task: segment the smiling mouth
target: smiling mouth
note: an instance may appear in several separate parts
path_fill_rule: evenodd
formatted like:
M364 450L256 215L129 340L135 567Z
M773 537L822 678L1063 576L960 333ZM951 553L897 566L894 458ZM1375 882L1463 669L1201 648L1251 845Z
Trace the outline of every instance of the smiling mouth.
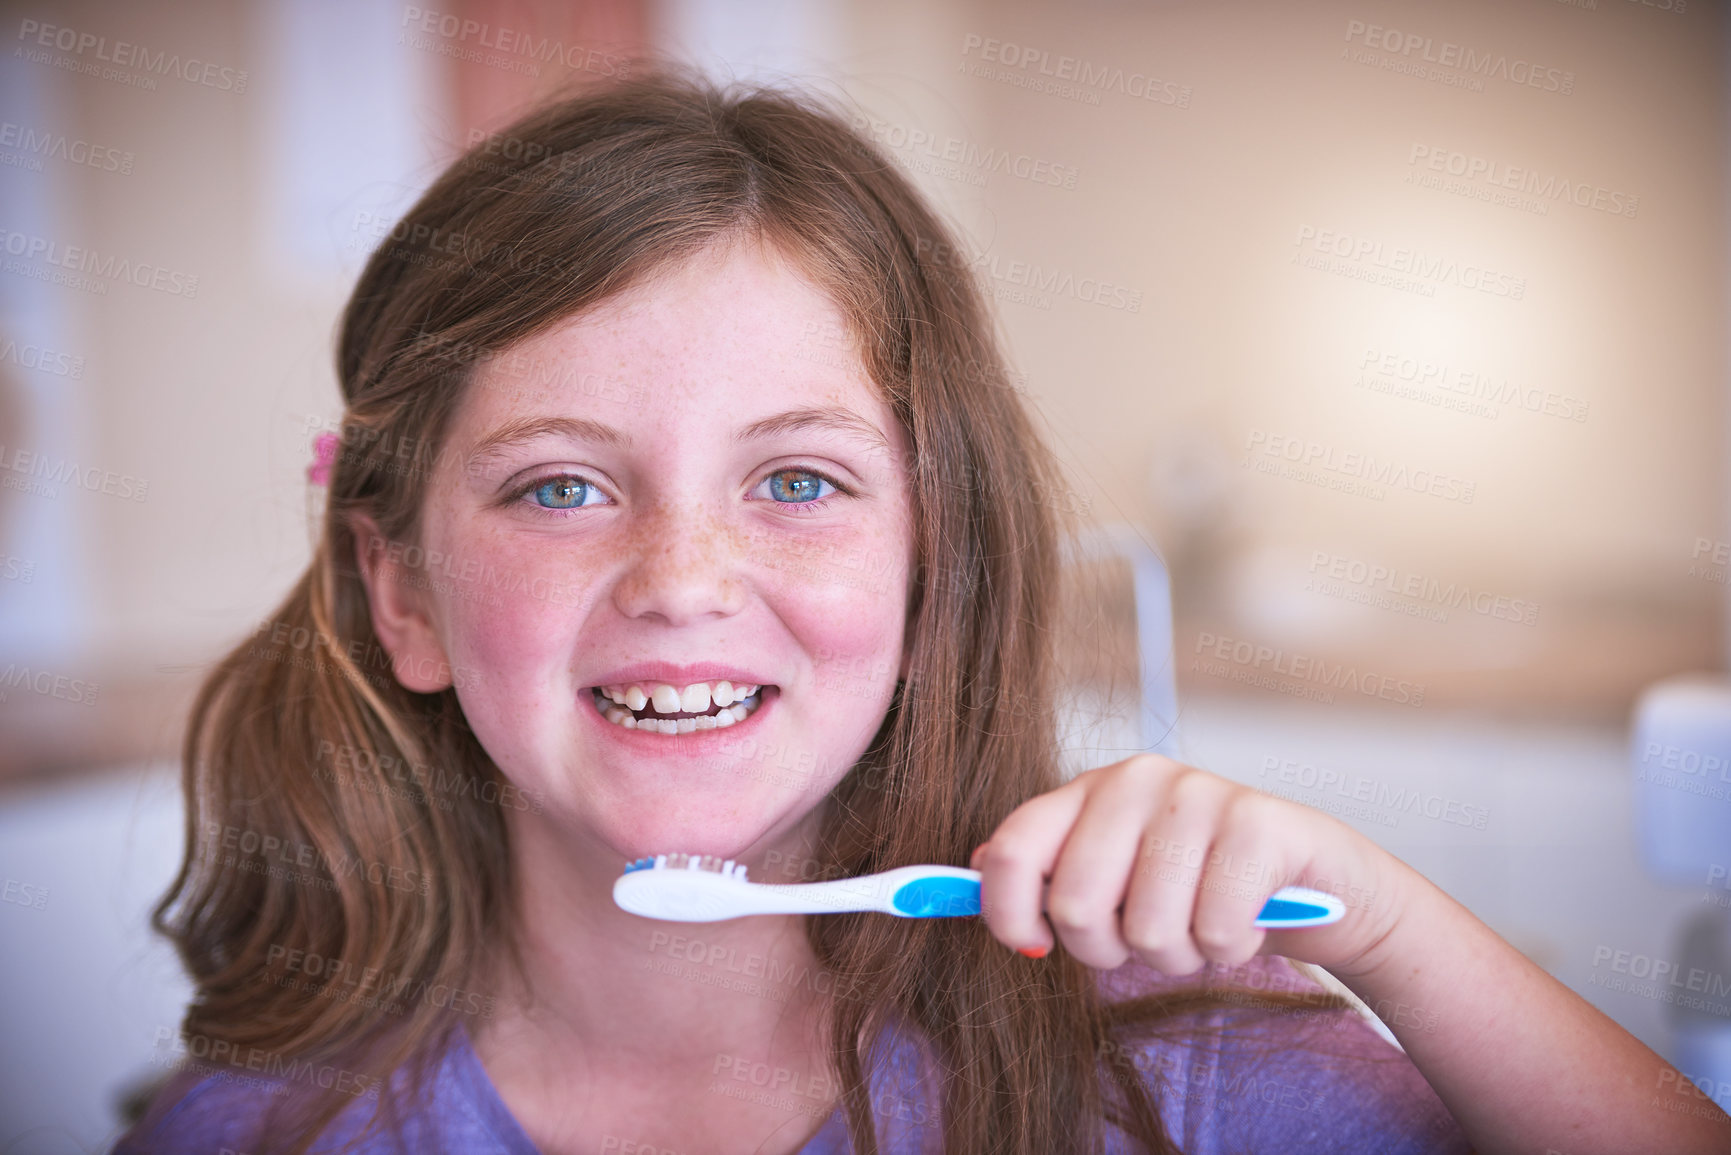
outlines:
M761 706L765 692L774 690L775 686L737 685L722 681L714 683L697 683L681 688L665 684L639 684L600 686L590 688L596 708L610 723L625 728L669 735L678 735L730 727L746 719Z

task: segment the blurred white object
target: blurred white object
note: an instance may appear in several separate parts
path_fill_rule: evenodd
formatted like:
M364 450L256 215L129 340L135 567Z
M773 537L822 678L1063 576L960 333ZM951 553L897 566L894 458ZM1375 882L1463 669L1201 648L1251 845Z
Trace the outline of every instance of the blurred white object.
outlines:
M441 56L405 45L405 9L389 0L273 0L257 9L257 53L268 63L257 83L266 129L259 137L263 207L259 243L270 270L283 282L323 290L347 287L373 250L443 168L442 161L474 143L457 137L441 77Z
M1731 911L1719 906L1707 906L1690 918L1684 928L1676 957L1682 994L1695 993L1695 998L1681 997L1668 1004L1668 1020L1674 1032L1672 1060L1677 1069L1722 1108L1731 1111L1731 1019L1724 1010L1731 998Z
M1080 737L1085 727L1101 728L1108 718L1069 718L1070 733L1063 739L1066 750L1080 741L1096 749L1103 761L1116 761L1136 751L1151 751L1180 759L1171 588L1167 565L1134 527L1126 524L1110 524L1085 530L1068 550L1071 563L1119 559L1127 564L1131 581L1138 657L1137 706L1133 734L1120 734L1111 743L1096 735L1092 742ZM1112 703L1095 703L1105 714L1113 713Z
M149 929L149 912L177 871L183 842L183 811L174 767L159 766L93 774L39 791L16 788L0 799L0 869L10 898L0 904L0 1020L7 1024L0 1060L0 1140L6 1151L86 1153L105 1149L119 1133L118 1099L144 1079L165 1074L178 1055L157 1041L174 1035L192 990L172 947Z
M660 31L670 55L692 63L722 82L775 83L790 80L809 84L812 77L836 75L836 59L848 44L848 8L835 0L670 0L659 7Z
M1635 707L1630 754L1636 797L1636 821L1643 862L1649 874L1663 883L1702 891L1703 907L1686 919L1674 939L1669 978L1654 974L1651 982L1665 993L1672 1044L1669 1057L1679 1070L1721 1106L1731 1110L1731 907L1717 902L1731 876L1731 679L1721 675L1685 675L1658 682L1643 692Z
M1688 674L1659 682L1646 689L1636 704L1631 743L1640 847L1649 872L1662 881L1681 886L1706 887L1711 868L1731 866L1731 678Z

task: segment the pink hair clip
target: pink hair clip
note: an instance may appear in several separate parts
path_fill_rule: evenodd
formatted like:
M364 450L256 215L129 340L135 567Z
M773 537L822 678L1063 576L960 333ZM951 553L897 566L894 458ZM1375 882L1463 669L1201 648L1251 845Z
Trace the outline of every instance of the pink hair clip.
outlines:
M307 469L307 477L312 484L320 486L328 485L331 470L341 441L335 433L325 432L318 435L314 440L314 459Z

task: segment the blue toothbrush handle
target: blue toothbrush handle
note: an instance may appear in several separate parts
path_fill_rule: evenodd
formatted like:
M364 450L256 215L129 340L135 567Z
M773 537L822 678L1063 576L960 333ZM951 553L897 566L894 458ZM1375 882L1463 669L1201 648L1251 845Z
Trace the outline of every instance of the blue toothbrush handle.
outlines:
M1309 888L1290 886L1277 890L1266 902L1253 925L1262 928L1292 929L1331 924L1343 918L1345 913L1344 904L1335 896Z
M980 889L977 871L956 871L954 876L920 878L905 884L895 892L892 901L896 913L906 917L949 917L977 915L981 912ZM1278 889L1266 902L1253 925L1261 928L1292 929L1331 924L1345 917L1344 904L1335 896L1309 888L1291 886Z

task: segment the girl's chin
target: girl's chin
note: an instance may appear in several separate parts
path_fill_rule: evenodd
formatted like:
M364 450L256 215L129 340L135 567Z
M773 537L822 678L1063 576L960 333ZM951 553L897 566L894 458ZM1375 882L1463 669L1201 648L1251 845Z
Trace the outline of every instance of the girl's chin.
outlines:
M681 812L648 814L632 818L622 816L606 824L606 843L622 851L624 861L668 853L714 856L720 860L760 862L769 843L782 841L775 834L788 828L802 816L780 808L752 808L748 802L735 798L722 805L718 799L706 812L680 807Z

